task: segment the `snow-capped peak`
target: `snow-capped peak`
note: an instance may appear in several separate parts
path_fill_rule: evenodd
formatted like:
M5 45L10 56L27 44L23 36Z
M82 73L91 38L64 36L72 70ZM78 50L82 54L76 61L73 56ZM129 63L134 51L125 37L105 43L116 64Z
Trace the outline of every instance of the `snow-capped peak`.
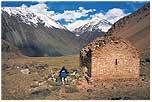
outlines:
M79 27L74 29L73 32L80 33L81 34L85 32L97 31L100 32L106 32L111 28L112 24L106 20L105 19L95 18L88 21L88 22L83 25Z
M10 16L13 15L19 15L23 22L30 25L33 24L36 26L39 24L37 23L43 23L44 25L45 26L50 28L54 27L56 28L65 29L65 27L55 21L51 18L45 14L37 13L30 11L30 10L29 8L25 6L26 7L22 6L24 7L3 7L2 10L3 11L7 12Z

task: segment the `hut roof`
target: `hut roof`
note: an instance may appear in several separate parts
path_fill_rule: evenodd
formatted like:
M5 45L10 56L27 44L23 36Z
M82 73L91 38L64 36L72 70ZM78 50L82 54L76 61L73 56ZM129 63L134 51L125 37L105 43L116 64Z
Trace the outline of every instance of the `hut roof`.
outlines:
M105 46L106 44L113 43L118 43L122 42L128 45L129 48L130 46L130 50L131 48L133 53L134 53L138 52L136 48L132 46L130 42L118 36L110 35L109 36L107 35L105 36L99 37L95 39L88 44L86 46L82 48L80 52L81 56L85 56L87 53L87 52L91 51L92 52L99 48L101 48Z

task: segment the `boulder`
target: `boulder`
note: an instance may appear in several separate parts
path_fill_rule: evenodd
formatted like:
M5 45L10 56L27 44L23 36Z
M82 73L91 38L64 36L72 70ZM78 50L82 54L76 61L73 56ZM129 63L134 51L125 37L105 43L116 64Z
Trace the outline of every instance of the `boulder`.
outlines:
M24 69L20 70L21 72L21 73L25 74L29 74L30 73L29 69Z

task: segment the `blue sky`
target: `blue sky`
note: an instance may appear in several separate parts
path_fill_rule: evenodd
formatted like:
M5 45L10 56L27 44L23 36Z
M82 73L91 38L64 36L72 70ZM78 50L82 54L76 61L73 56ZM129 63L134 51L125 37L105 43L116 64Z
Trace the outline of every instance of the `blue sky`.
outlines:
M65 10L74 10L81 6L87 9L88 9L92 8L97 10L98 12L103 11L108 11L108 9L114 8L118 8L125 9L126 12L132 12L143 6L146 2L147 1L140 2L142 1L137 2L136 0L136 2L128 1L108 1L110 2L96 1L97 2L93 1L85 2L86 1L72 2L73 1L67 2L59 2L59 1L57 2L49 1L44 3L49 7L49 9L57 12L61 12L60 13L64 11ZM23 4L28 5L26 6L35 5L39 3L40 2L33 1L29 2L31 1L3 1L2 3L2 7L18 7L22 5Z
M23 5L23 4L28 7L31 7L32 9L39 8L37 11L41 9L45 9L43 10L48 16L48 14L51 15L52 18L59 22L63 25L67 26L76 25L73 23L78 23L78 21L84 22L89 19L89 20L96 17L103 17L107 19L113 23L120 18L129 14L135 11L141 7L146 3L148 2L144 1L139 1L134 2L128 1L120 1L122 2L114 1L105 2L101 1L95 2L94 1L88 2L82 1L76 2L69 1L71 2L59 2L61 1L55 2L51 1L47 2L39 2L33 1L35 2L23 1L25 2L17 1L5 1L3 2L2 3L2 7L19 7ZM112 19L110 18L114 18L114 20Z

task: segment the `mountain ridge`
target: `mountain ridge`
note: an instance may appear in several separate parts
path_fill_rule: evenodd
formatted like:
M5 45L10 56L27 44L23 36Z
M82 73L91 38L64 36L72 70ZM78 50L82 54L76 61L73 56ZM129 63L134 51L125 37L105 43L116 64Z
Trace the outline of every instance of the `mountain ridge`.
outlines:
M53 27L47 27L41 22L37 24L37 26L31 23L32 24L28 24L22 21L22 19L20 15L10 15L6 12L2 10L2 39L10 43L19 48L24 55L31 56L59 56L66 55L77 54L79 53L79 49L81 45L79 43L81 39L78 40L73 33L69 31L66 29L61 29Z
M72 32L79 33L80 33L80 35L83 33L87 32L96 31L100 32L104 32L108 31L108 28L109 30L112 24L106 20L104 19L97 19L93 21L91 21L83 25L78 28L74 28L76 29Z
M11 15L16 16L20 16L21 20L25 23L30 25L33 24L35 25L33 26L37 26L39 23L43 23L44 25L44 26L52 28L53 27L63 29L64 29L66 28L51 18L46 15L45 15L38 13L34 13L27 8L29 7L3 7L2 9L3 13L4 11L7 12L11 17Z
M148 48L150 48L150 3L145 4L143 7L142 7L133 13L127 16L120 19L116 22L113 25L108 31L106 34L111 34L119 36L128 40L135 46L138 50L143 51Z
M104 19L94 19L94 21L91 21L78 28L76 28L76 30L72 32L70 31L59 23L46 16L39 14L35 14L31 12L29 13L27 8L18 8L16 9L20 11L14 11L15 7L11 12L11 8L3 8L2 11L2 39L12 44L16 47L20 49L23 54L29 56L60 56L65 55L78 54L80 49L85 45L94 39L98 37L102 36L106 34L110 34L117 35L121 37L130 41L137 49L142 50L146 49L149 45L150 39L149 40L150 34L150 13L149 6L148 4L146 5L135 12L118 20L117 22L112 25L111 23ZM54 23L49 23L43 20L48 19L49 19ZM109 32L103 32L104 26L108 31ZM24 12L26 13L24 14L22 13ZM23 9L23 12L21 11Z
M79 27L74 29L72 32L76 34L77 37L81 38L87 43L88 43L94 39L98 37L103 36L108 29L113 25L105 19L96 18L94 19L89 21L85 24Z

